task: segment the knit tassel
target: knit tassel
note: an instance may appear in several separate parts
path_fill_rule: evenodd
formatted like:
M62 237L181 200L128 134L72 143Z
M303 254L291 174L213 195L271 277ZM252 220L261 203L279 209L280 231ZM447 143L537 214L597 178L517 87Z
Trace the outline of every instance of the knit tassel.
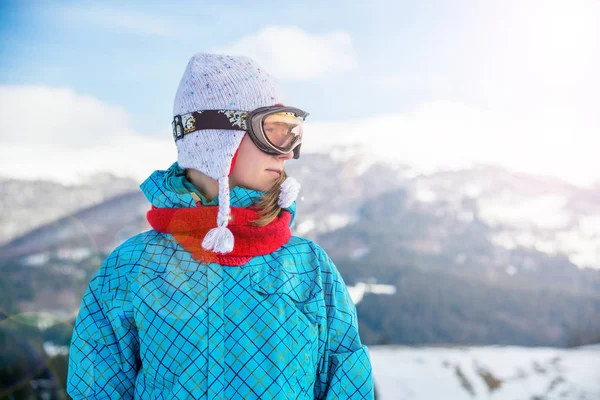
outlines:
M286 208L290 206L296 200L300 190L301 186L294 177L288 177L281 185L280 193L278 199L278 205L282 208Z
M231 231L226 227L222 226L211 229L207 234L203 240L202 244L203 248L207 250L211 250L215 252L226 253L233 251L234 243L234 237Z
M202 247L206 250L221 253L228 253L233 251L234 245L234 237L232 232L227 227L230 217L229 177L225 176L218 179L219 187L219 211L217 217L217 227L210 230L203 240Z

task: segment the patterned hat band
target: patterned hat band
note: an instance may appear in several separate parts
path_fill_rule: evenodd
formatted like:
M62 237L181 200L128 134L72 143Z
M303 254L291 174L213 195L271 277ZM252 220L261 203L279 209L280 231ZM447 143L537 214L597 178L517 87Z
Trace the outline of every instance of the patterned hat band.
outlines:
M176 141L184 137L184 135L201 129L213 129L236 130L247 130L248 111L224 110L200 110L181 115L176 115L172 121L173 135L174 140Z

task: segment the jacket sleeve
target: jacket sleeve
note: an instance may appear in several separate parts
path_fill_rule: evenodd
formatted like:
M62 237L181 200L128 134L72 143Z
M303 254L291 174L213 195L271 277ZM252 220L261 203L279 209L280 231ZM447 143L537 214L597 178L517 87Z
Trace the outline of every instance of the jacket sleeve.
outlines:
M322 251L321 272L325 310L325 317L320 328L320 361L318 365L317 378L315 386L315 399L374 399L374 387L372 375L372 369L368 347L362 344L359 336L357 314L356 308L343 279L337 268L327 254Z
M75 321L70 347L67 382L67 393L74 399L133 399L137 372L141 364L139 357L139 341L128 296L129 292L126 277L116 268L118 260L118 251L114 250L105 260L97 273L92 279L83 297L78 315Z

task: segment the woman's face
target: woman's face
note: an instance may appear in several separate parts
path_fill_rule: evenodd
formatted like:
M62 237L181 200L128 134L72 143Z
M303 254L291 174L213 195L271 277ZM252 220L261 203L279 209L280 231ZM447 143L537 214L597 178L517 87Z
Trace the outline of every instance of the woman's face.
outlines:
M286 161L293 157L293 151L285 155L270 155L263 152L254 144L248 134L245 135L239 147L235 163L234 168L230 175L230 187L241 186L250 189L264 192L268 191L279 178L279 173L273 171L282 171Z

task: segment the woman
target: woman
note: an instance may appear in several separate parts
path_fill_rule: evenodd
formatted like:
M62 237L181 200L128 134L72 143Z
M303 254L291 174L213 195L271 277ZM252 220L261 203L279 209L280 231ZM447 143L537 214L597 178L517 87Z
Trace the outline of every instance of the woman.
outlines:
M322 248L308 239L291 236L290 229L295 216L299 184L284 172L285 161L299 157L305 111L284 105L279 84L250 58L198 53L191 58L180 82L174 102L173 134L179 159L166 170L157 170L139 186L153 206L146 215L153 229L126 240L108 256L86 290L74 328L69 363L67 391L74 398L207 399L354 399L373 398L373 381L368 349L359 338L356 310L340 272Z

